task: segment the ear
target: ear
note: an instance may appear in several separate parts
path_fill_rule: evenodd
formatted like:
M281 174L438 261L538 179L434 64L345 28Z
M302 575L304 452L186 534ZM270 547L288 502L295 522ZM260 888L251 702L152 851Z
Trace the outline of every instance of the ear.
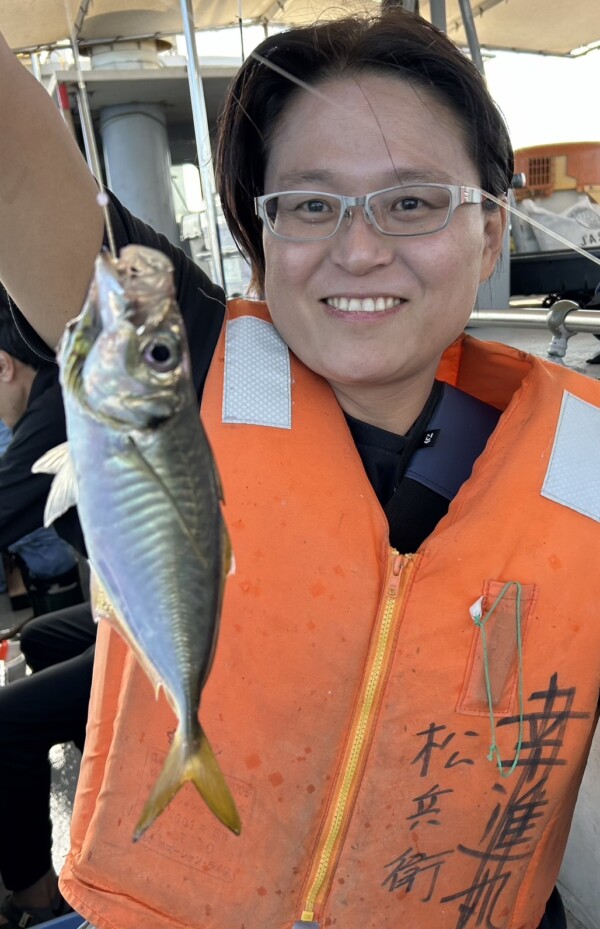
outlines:
M16 371L16 367L14 358L10 354L3 350L0 350L0 383L9 383L14 379Z
M480 278L480 283L488 279L491 275L502 252L504 237L507 221L507 211L500 207L489 211L484 210L484 234Z

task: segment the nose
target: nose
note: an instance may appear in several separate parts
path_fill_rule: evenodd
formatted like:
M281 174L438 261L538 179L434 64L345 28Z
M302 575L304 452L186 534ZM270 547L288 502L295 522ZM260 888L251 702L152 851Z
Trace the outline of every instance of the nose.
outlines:
M379 232L369 219L363 207L350 207L343 218L341 225L331 242L330 258L335 264L355 275L363 275L376 268L389 265L395 258L394 239Z

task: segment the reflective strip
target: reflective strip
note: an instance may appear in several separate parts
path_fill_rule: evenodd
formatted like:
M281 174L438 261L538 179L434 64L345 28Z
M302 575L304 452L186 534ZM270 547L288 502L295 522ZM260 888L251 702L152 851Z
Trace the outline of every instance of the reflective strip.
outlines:
M555 439L541 495L600 522L600 409L593 405L565 391L563 397Z
M225 366L222 419L226 423L249 424L291 429L291 380L289 351L287 346L271 323L249 316L228 321L226 329L225 354Z

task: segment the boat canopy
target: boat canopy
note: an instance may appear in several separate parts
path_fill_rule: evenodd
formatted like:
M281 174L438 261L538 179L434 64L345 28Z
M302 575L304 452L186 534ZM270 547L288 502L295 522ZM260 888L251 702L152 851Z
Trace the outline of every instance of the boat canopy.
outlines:
M80 44L103 40L112 42L125 37L164 36L183 32L180 0L83 0L29 0L25 16L22 0L2 0L0 7L0 28L14 50L33 50L51 46L70 38L71 25ZM563 56L600 43L600 19L597 0L522 0L470 0L472 15L481 47L493 49L507 49ZM191 0L196 29L203 30L221 28L239 24L292 25L309 23L321 18L334 19L355 11L378 12L383 0ZM466 47L468 42L460 0L446 0L445 7L448 34L458 45ZM436 0L421 0L419 10L424 17L434 20ZM71 24L67 24L67 10L71 17Z

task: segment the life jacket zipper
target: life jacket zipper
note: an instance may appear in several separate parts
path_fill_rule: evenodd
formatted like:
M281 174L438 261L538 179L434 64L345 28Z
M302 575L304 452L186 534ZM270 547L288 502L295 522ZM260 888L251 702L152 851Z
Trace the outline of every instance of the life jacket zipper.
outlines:
M341 848L340 838L347 823L349 803L357 789L356 776L362 762L374 719L373 708L380 693L382 680L391 660L390 642L393 638L394 620L400 587L405 587L408 579L407 569L414 559L413 555L401 555L395 550L391 550L384 606L380 613L379 629L367 660L370 666L351 726L346 761L338 776L338 781L322 835L313 858L308 887L301 916L293 925L292 929L319 929L319 922L314 918L318 898L334 868Z

